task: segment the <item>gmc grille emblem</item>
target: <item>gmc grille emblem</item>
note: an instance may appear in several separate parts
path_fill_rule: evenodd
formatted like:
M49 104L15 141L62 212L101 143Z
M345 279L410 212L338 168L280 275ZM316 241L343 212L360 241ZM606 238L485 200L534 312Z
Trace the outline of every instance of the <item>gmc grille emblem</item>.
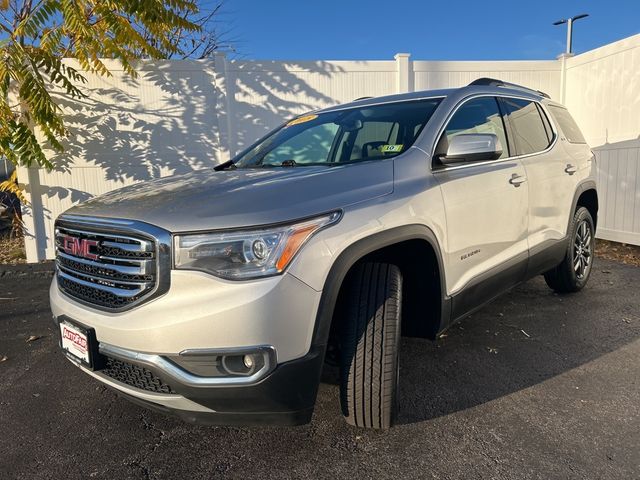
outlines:
M62 249L68 254L81 257L92 260L98 260L98 255L90 251L91 247L96 247L100 244L98 241L87 239L82 239L71 236L64 236L62 239Z

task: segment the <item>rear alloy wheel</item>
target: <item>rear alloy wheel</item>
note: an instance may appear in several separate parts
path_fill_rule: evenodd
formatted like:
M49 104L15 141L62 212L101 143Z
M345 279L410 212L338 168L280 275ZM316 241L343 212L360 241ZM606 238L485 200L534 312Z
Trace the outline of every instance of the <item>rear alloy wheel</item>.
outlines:
M585 207L579 207L573 217L570 229L571 235L569 245L563 261L558 266L544 274L547 284L555 291L561 293L577 292L585 286L592 270L595 246L595 232L594 223L590 213Z
M346 301L340 341L340 389L342 410L346 420L349 424L360 427L379 429L387 429L392 425L395 419L397 407L398 365L398 350L400 337L402 285L402 274L397 266L384 263L369 262L356 266L347 281Z
M588 221L585 219L580 222L577 228L574 244L573 257L574 269L577 279L582 279L588 276L591 266L591 262L593 257L592 252L592 233Z

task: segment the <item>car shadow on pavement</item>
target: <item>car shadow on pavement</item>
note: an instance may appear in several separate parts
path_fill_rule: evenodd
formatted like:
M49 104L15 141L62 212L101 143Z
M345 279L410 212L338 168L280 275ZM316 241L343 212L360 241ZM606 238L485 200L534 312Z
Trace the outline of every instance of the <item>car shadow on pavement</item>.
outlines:
M519 286L451 328L435 342L414 338L403 338L400 355L400 395L398 424L408 424L428 420L480 405L543 382L596 359L640 338L640 301L637 295L637 286L640 281L640 269L632 267L618 267L613 271L607 268L608 261L597 261L588 288L571 296L552 293L541 276Z

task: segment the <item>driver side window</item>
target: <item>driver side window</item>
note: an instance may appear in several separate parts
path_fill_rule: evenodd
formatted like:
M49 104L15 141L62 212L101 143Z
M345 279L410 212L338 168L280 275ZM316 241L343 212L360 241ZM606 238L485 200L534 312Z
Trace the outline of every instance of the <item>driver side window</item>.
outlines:
M363 128L353 134L356 135L350 157L349 161L365 160L371 157L377 157L384 156L384 153L380 150L383 145L402 143L398 139L398 123L394 122L373 121L363 122Z
M449 121L437 145L435 153L435 157L444 156L447 152L448 146L451 139L457 135L464 134L491 133L497 136L502 146L502 155L498 158L505 158L509 156L509 152L505 128L496 98L492 97L480 97L468 101L461 106L454 114Z

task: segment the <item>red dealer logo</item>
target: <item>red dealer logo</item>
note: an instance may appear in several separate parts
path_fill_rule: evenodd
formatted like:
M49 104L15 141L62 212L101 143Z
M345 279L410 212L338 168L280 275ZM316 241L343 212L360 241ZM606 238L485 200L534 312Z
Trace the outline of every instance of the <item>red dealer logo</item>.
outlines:
M86 239L82 239L71 236L63 236L61 248L68 254L85 258L92 260L98 260L98 255L91 252L91 247L96 247L99 245L98 241Z
M70 340L70 341L80 349L85 352L87 351L87 340L83 336L64 327L63 328L63 338Z

